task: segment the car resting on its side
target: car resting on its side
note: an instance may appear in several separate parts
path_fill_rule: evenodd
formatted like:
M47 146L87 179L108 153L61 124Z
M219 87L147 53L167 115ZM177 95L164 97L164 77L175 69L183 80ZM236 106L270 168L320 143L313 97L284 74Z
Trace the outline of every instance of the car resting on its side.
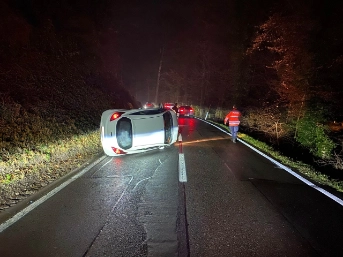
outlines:
M109 156L114 156L137 153L172 145L177 141L178 133L178 123L176 113L170 109L158 108L152 109L133 109L129 110L119 109L113 109L102 112L100 127L101 131L101 143L105 154Z

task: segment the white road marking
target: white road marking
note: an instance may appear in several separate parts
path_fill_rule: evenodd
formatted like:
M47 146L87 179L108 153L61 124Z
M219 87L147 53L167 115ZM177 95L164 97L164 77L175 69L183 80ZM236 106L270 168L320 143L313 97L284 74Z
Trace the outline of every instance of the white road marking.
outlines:
M185 159L184 154L182 148L182 137L181 133L179 133L178 140L180 142L179 145L179 182L187 182L187 176L185 163Z
M244 144L253 150L272 162L282 169L283 169L303 182L309 186L313 188L322 193L336 202L342 206L343 206L343 200L330 193L306 179L301 176L287 167L275 160L265 154L247 143L237 138L237 140L243 144ZM199 118L196 118L211 125L222 131L227 134L231 135L230 133L223 129L211 123Z
M184 154L183 153L179 153L179 181L182 182L187 182L187 178L185 162Z
M65 187L75 180L80 177L88 171L98 163L106 157L104 156L103 156L97 160L90 165L85 168L80 172L75 175L48 193L19 212L11 218L5 221L4 223L0 224L0 233L19 220L31 211L47 200Z

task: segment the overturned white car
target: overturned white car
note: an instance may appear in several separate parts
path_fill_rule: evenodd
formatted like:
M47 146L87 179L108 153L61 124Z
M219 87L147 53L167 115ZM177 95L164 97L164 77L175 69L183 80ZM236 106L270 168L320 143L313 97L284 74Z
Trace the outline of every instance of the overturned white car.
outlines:
M109 156L115 156L127 154L137 153L172 145L177 141L178 135L178 120L175 112L169 109L159 108L154 108L150 109L133 109L129 110L119 109L113 109L102 112L100 127L101 131L101 141L104 153Z

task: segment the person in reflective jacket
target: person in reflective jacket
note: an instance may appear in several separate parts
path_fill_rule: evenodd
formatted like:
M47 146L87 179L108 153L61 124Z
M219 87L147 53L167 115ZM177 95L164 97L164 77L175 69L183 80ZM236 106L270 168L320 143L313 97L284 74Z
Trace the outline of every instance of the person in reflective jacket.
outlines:
M233 108L226 116L224 120L224 124L227 125L228 122L231 133L233 142L236 143L238 130L239 130L240 118L241 114L239 110L237 110L236 106L233 106Z

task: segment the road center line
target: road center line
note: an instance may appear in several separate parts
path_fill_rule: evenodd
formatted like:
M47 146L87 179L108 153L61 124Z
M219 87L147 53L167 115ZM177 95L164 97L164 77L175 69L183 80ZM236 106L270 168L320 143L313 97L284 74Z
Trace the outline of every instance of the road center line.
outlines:
M179 145L179 182L187 182L187 176L185 163L185 159L182 147L182 137L181 132L178 137Z
M187 182L187 177L185 164L185 160L184 155L183 153L179 153L179 181L182 182Z

